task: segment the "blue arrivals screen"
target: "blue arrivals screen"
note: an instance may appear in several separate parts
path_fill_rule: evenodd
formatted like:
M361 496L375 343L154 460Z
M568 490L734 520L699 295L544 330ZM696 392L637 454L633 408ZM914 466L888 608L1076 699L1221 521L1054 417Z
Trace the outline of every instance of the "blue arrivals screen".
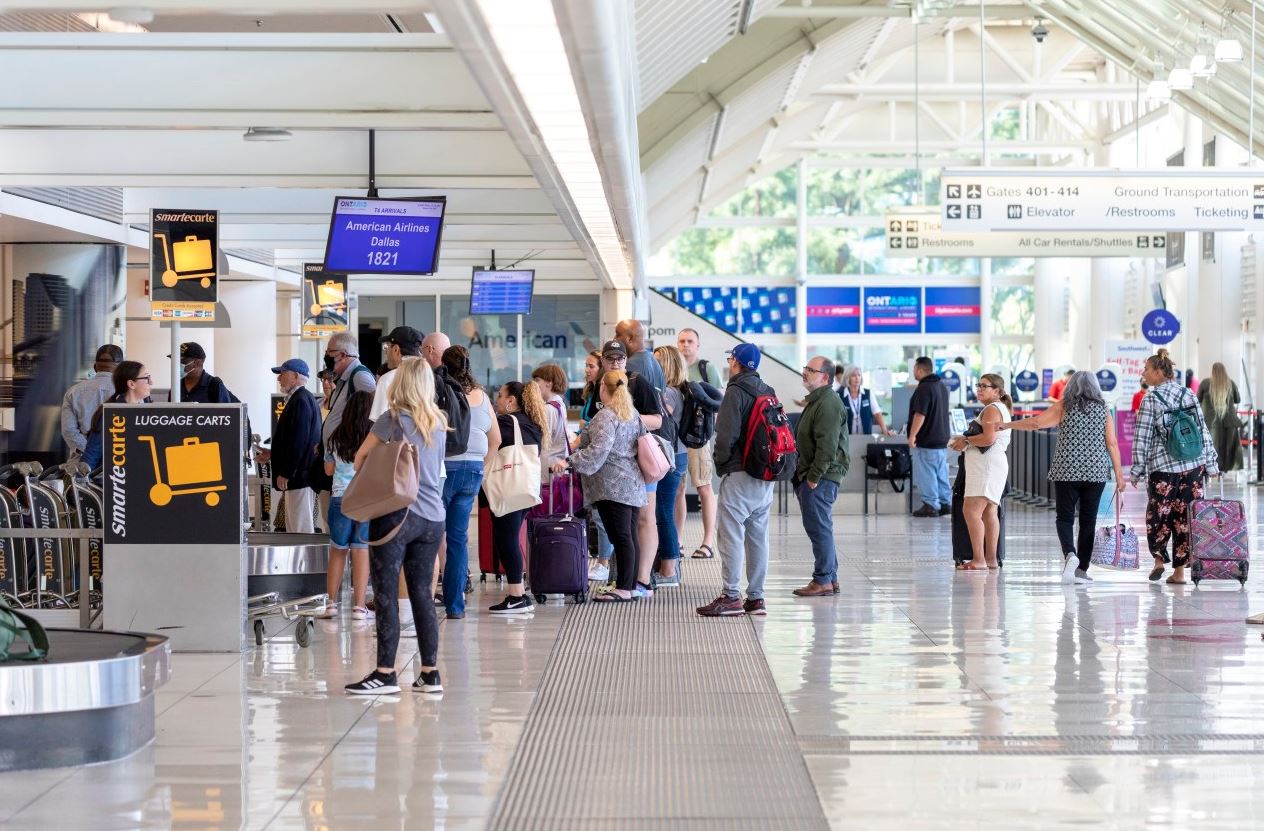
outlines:
M534 274L534 270L494 270L475 269L472 277L470 315L511 314L529 314L531 308Z
M404 199L336 197L324 261L324 270L337 273L428 275L436 271L446 197L428 197Z

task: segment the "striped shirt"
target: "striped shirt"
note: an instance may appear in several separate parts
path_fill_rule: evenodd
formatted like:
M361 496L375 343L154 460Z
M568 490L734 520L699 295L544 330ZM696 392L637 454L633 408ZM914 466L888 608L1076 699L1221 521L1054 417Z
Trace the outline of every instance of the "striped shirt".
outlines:
M1213 475L1219 473L1216 451L1202 412L1192 392L1174 381L1168 381L1151 389L1142 401L1136 420L1132 452L1131 476L1138 479L1155 472L1175 473L1186 472L1204 465L1207 473ZM1202 432L1202 452L1199 458L1188 461L1177 461L1167 452L1166 439L1171 423L1173 410L1191 408Z

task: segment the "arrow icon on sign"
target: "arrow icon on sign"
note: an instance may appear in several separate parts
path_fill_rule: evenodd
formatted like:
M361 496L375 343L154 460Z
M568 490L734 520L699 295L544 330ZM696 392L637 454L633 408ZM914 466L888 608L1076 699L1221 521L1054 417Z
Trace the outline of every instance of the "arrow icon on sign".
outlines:
M961 216L961 207L958 205L946 205L947 214L947 218L952 219L959 219Z

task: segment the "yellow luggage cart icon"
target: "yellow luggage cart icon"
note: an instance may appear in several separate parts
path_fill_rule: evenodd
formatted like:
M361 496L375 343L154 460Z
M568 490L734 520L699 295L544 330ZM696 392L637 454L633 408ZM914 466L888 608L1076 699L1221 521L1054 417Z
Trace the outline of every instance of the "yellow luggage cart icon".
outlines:
M168 480L163 480L154 436L139 436L138 440L149 443L156 482L151 488L149 494L152 503L158 506L164 506L170 503L174 495L204 494L206 505L215 506L221 501L218 492L227 490L227 484L222 484L223 478L220 457L220 447L218 442L203 443L196 437L185 438L182 445L166 447L164 451Z
M184 241L171 244L165 233L154 233L155 242L161 238L165 267L162 277L163 286L173 289L181 280L200 279L200 285L204 288L210 288L211 279L215 274L215 261L209 240L202 240L194 236L187 236Z
M320 315L323 309L328 308L335 312L340 310L346 304L345 292L342 284L331 279L318 286L314 281L308 281L312 289L314 302L310 305L310 315Z

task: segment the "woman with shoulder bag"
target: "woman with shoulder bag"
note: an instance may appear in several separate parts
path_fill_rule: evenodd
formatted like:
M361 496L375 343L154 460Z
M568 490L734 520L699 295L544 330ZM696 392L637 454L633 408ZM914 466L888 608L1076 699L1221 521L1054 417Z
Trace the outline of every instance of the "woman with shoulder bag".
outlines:
M1171 560L1175 569L1166 583L1185 584L1184 568L1189 562L1189 509L1192 502L1203 498L1206 476L1220 474L1215 449L1196 396L1180 383L1177 371L1166 349L1159 349L1156 354L1147 359L1142 376L1150 388L1141 405L1135 426L1131 473L1131 482L1135 488L1146 479L1148 496L1146 518L1148 545L1155 564L1148 577L1153 582L1162 578L1168 558L1168 540L1172 542ZM1184 435L1173 436L1173 427L1189 426L1189 420L1194 418L1202 449L1180 442Z
M444 460L447 425L445 415L435 404L435 377L429 365L419 357L405 357L398 368L389 395L389 409L376 422L355 455L354 466L358 474L372 450L386 442L408 441L416 450L418 490L410 506L370 521L370 539L375 540L391 537L381 544L372 544L370 567L376 599L377 668L362 680L346 687L347 693L367 696L399 693L395 663L400 633L398 582L402 568L417 634L421 663L412 689L429 694L443 691L437 665L438 625L431 593L432 577L445 522L440 473Z
M976 385L978 401L985 406L974 420L970 432L953 438L949 445L953 450L964 451L962 459L966 472L963 512L969 531L974 558L959 568L966 571L995 569L999 567L997 554L1000 526L998 510L1008 478L1008 460L1006 452L1011 436L997 428L1011 419L1012 402L999 375L989 373L982 376Z
M538 446L541 458L545 457L549 448L548 417L537 387L533 384L514 381L501 386L496 399L497 421L501 439L498 450L508 445L519 443ZM501 601L488 608L491 613L505 615L524 614L533 611L534 603L524 590L524 555L521 547L520 534L528 509L524 508L498 516L493 512L491 519L493 556L505 569L507 594Z
M637 443L644 430L641 420L633 405L624 371L611 371L604 374L597 387L602 406L587 427L584 446L567 458L554 464L553 471L559 474L569 469L582 474L585 496L595 505L614 548L617 576L612 590L597 593L595 600L601 602L628 602L634 599L638 563L637 522L638 509L646 504L645 484L637 458Z
M1058 427L1057 440L1047 479L1054 483L1056 504L1055 526L1064 557L1061 582L1085 584L1093 580L1087 574L1093 549L1099 505L1103 492L1113 473L1119 499L1126 486L1113 421L1094 373L1079 370L1069 378L1061 398L1037 416L998 425L999 430L1034 430ZM1079 517L1078 535L1074 532L1077 508Z

